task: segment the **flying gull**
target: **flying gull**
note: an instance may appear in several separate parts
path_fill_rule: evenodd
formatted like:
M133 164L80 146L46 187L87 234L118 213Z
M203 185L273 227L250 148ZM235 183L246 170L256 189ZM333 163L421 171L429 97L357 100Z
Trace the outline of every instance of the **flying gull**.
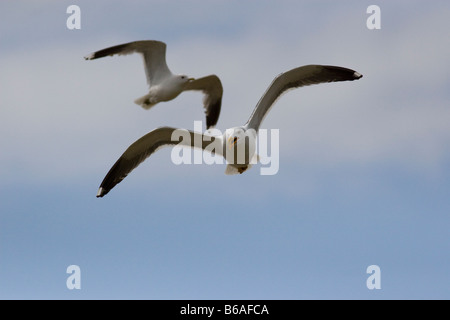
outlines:
M223 88L220 79L215 75L211 75L196 79L183 75L173 74L169 69L166 62L166 44L162 42L153 40L146 41L136 41L107 48L93 53L84 57L87 61L107 56L120 55L126 55L134 53L139 53L143 56L147 81L149 85L149 93L133 101L145 109L148 109L160 102L165 101L169 101L177 97L181 92L189 90L196 90L204 92L203 102L206 115L206 127L210 128L215 126L218 120L220 113Z
M256 156L254 148L250 145L256 138L258 130L263 120L277 99L285 92L290 89L321 83L356 80L362 78L361 74L353 70L341 67L317 65L306 65L278 75L273 81L257 104L249 119L245 125L228 129L223 135L211 136L186 130L167 127L158 128L145 135L132 144L121 156L107 174L100 186L97 197L103 197L141 163L152 154L162 147L173 145L183 145L194 148L199 148L224 157L228 162L225 174L233 174L242 173L249 169ZM172 138L176 130L188 132L190 139L177 140ZM238 149L244 147L245 154L240 161L236 161L237 153L231 152L231 160L227 151ZM211 148L211 143L219 147Z

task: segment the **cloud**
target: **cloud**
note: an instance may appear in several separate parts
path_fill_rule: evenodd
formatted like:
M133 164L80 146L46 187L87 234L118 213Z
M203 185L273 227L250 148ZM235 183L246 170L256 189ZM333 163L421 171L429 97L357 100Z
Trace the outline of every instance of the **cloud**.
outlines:
M168 5L166 1L76 1L82 10L82 30L74 32L65 29L66 7L74 2L65 1L44 5L17 0L0 2L1 19L0 86L0 178L2 223L1 262L3 296L73 298L73 292L65 289L65 270L70 263L79 265L89 277L89 290L80 290L84 298L230 298L254 298L254 293L271 298L375 297L364 287L366 266L376 263L394 280L392 288L380 292L384 298L448 297L448 251L448 147L449 143L448 84L448 1L377 1L382 10L382 30L371 32L365 26L367 2L305 1L214 2L186 1ZM184 93L176 99L145 112L132 101L147 91L141 58L132 56L86 61L81 57L97 49L132 40L151 38L163 40L168 43L168 61L173 71L199 76L213 72L220 76L226 89L218 129L243 124L276 74L307 63L335 64L353 68L365 75L361 81L327 84L294 90L282 97L263 123L263 128L280 128L280 172L274 176L260 176L258 166L242 175L226 176L224 166L176 166L169 162L171 149L160 150L127 177L107 198L95 199L96 189L107 171L129 144L155 127L166 125L192 128L194 120L204 120L200 93ZM39 289L29 291L31 278ZM192 292L193 284L200 284L198 292Z
M291 91L281 98L263 124L263 128L280 128L282 163L300 162L309 166L371 165L383 163L394 163L424 170L435 170L448 160L448 143L450 136L447 84L449 46L442 31L449 28L441 7L431 8L420 19L398 18L403 21L393 30L368 31L359 8L343 8L336 6L336 11L326 11L318 24L304 11L294 11L284 7L271 6L271 15L259 8L254 15L238 16L242 30L234 37L204 30L196 36L168 39L167 61L173 71L200 76L211 73L219 74L224 84L223 111L217 127L222 130L245 123L258 100L276 75L296 66L313 63L335 64L353 68L364 74L364 78L355 82L328 84ZM137 56L117 57L84 62L83 55L118 41L108 32L105 41L97 42L102 33L70 41L66 39L18 52L11 48L0 57L3 75L0 79L2 89L0 130L2 176L22 174L38 178L76 177L105 171L130 143L156 127L167 125L192 129L194 120L204 120L200 93L184 93L173 102L161 104L146 113L132 102L147 91L141 58ZM131 25L129 30L135 40L137 36L148 38L143 31L136 32ZM173 22L160 20L163 29ZM116 38L125 39L127 30ZM108 19L99 15L95 19ZM204 14L212 12L210 7Z

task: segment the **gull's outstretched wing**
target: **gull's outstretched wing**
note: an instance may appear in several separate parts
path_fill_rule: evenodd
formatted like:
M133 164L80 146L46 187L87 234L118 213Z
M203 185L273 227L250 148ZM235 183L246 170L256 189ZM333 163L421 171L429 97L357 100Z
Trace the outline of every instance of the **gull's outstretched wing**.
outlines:
M356 80L362 78L361 74L353 70L341 67L320 65L308 65L296 68L281 74L275 78L256 106L246 125L249 128L255 129L257 131L260 125L275 102L283 93L290 89L316 84L329 82L348 81Z
M112 188L119 183L132 171L155 152L159 149L166 146L175 145L187 146L195 148L201 148L212 153L223 154L221 136L207 136L205 139L205 135L186 130L167 127L163 127L154 130L139 139L131 145L128 148L116 162L109 171L102 182L98 191L97 197L102 197L108 193ZM216 138L221 140L219 141L221 148L216 149L209 147L212 143L216 142Z
M203 102L205 110L206 116L206 125L207 129L214 127L217 124L220 113L223 91L223 87L221 82L219 78L215 75L209 75L186 83L186 84L183 90L199 90L204 93L204 97Z
M166 60L166 44L162 42L154 40L147 40L143 41L136 41L107 48L90 54L84 57L87 60L91 60L101 58L106 56L121 55L126 55L134 53L138 53L142 54L144 60L146 76L147 76L147 81L149 85L161 83L160 82L172 74L167 65Z

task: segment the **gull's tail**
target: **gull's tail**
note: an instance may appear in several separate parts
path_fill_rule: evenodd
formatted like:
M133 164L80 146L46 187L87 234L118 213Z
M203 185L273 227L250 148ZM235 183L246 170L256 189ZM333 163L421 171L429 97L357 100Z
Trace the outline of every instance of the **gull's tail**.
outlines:
M147 110L151 108L152 107L158 103L156 103L152 102L151 95L149 94L147 94L135 100L134 102L138 105Z
M227 164L225 172L226 175L232 175L241 174L246 171L252 167L252 164L250 164L243 166L238 166L230 164Z

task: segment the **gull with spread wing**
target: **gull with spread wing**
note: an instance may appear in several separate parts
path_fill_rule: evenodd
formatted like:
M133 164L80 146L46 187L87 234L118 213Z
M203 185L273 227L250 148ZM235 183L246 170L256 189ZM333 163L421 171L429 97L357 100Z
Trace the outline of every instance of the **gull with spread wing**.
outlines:
M132 144L121 156L106 175L98 190L97 197L103 197L141 163L152 154L162 147L173 145L183 145L194 148L199 148L224 157L228 162L225 174L233 174L242 173L249 169L257 156L251 146L256 138L260 125L275 102L283 93L290 89L321 83L356 80L362 78L361 74L353 70L341 67L320 65L308 65L293 69L276 77L258 102L253 112L245 125L228 129L223 135L209 136L203 134L185 130L190 135L190 139L177 140L172 138L174 133L179 129L167 127L158 128L145 135ZM232 158L228 157L227 150L235 150L244 147L245 155L240 162L236 160L234 151ZM215 144L218 148L211 148L210 144Z
M203 100L206 116L206 126L208 129L214 127L218 120L220 114L223 89L220 79L215 75L210 75L196 79L184 75L173 74L168 67L166 61L166 44L162 42L154 40L149 40L145 41L136 41L107 48L90 54L84 57L87 61L113 55L126 55L134 53L140 53L143 57L147 79L150 88L147 94L135 100L135 103L147 110L160 102L169 101L177 97L181 92L189 90L196 90L201 91L205 94Z

